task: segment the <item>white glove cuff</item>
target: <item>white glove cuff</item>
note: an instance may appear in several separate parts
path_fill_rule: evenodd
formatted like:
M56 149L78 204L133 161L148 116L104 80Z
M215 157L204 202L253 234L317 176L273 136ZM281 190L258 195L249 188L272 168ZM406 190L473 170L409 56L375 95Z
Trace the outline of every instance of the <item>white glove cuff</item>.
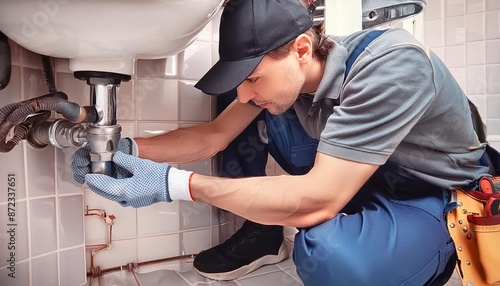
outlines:
M168 187L170 198L173 200L180 200L193 201L193 198L191 197L189 184L190 182L190 178L193 173L194 172L182 170L176 169L178 168L171 167L169 171L168 178Z
M133 138L129 138L132 143L131 151L131 155L137 157L138 157L139 153L139 149L137 144L135 140Z

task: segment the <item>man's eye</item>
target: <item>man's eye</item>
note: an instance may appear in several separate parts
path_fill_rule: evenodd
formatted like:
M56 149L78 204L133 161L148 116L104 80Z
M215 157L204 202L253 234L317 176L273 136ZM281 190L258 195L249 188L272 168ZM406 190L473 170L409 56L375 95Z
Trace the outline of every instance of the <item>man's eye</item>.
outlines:
M247 80L252 83L254 83L259 79L257 78L248 78Z

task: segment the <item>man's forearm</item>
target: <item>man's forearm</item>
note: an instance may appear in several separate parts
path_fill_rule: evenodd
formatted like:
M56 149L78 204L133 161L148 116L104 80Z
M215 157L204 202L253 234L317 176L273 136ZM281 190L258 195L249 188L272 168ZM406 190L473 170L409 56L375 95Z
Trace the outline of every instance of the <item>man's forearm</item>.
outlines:
M292 176L288 175L245 178L237 179L219 178L194 174L190 183L191 193L195 200L207 203L262 224L285 225L299 227L315 225L334 216L334 211L328 207L331 202L327 199L322 199L321 192L316 190L309 184L304 183L308 180L303 176ZM304 196L305 193L315 194L310 196ZM308 192L304 191L309 188Z
M208 158L214 155L225 147L221 137L214 134L204 134L197 131L196 128L182 128L158 136L147 138L135 138L139 151L139 157L149 159L157 162L182 163L191 162Z
M211 157L223 149L239 134L243 131L262 110L249 104L241 104L234 100L227 109L213 121L185 128L181 128L158 136L147 138L135 138L138 145L139 153L139 157L146 158L157 162L180 163L191 162Z
M202 201L263 224L275 224L299 227L306 227L316 225L332 218L347 204L378 167L377 165L367 164L350 161L318 153L315 161L315 165L306 175L294 176L290 175L258 177L236 179L224 178L218 178L194 174L191 179L190 186L192 196L195 200Z

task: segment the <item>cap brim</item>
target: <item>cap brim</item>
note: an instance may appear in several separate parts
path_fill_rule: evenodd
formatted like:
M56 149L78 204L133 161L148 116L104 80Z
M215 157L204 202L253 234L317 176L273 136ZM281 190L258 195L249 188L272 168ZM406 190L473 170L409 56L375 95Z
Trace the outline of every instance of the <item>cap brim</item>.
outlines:
M219 60L194 86L203 92L210 95L220 95L228 92L239 86L255 69L264 57L263 55L257 57L236 61L223 61Z

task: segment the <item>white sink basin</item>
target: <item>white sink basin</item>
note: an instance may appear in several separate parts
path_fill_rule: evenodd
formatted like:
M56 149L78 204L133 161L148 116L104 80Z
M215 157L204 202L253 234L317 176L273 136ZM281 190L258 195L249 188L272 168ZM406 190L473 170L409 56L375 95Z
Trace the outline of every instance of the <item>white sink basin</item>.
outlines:
M112 72L130 75L134 73L134 60L139 59L163 58L181 51L194 41L199 33L218 11L224 0L43 0L0 0L0 30L11 39L27 49L40 54L62 58L69 58L71 71L80 71L84 70Z

